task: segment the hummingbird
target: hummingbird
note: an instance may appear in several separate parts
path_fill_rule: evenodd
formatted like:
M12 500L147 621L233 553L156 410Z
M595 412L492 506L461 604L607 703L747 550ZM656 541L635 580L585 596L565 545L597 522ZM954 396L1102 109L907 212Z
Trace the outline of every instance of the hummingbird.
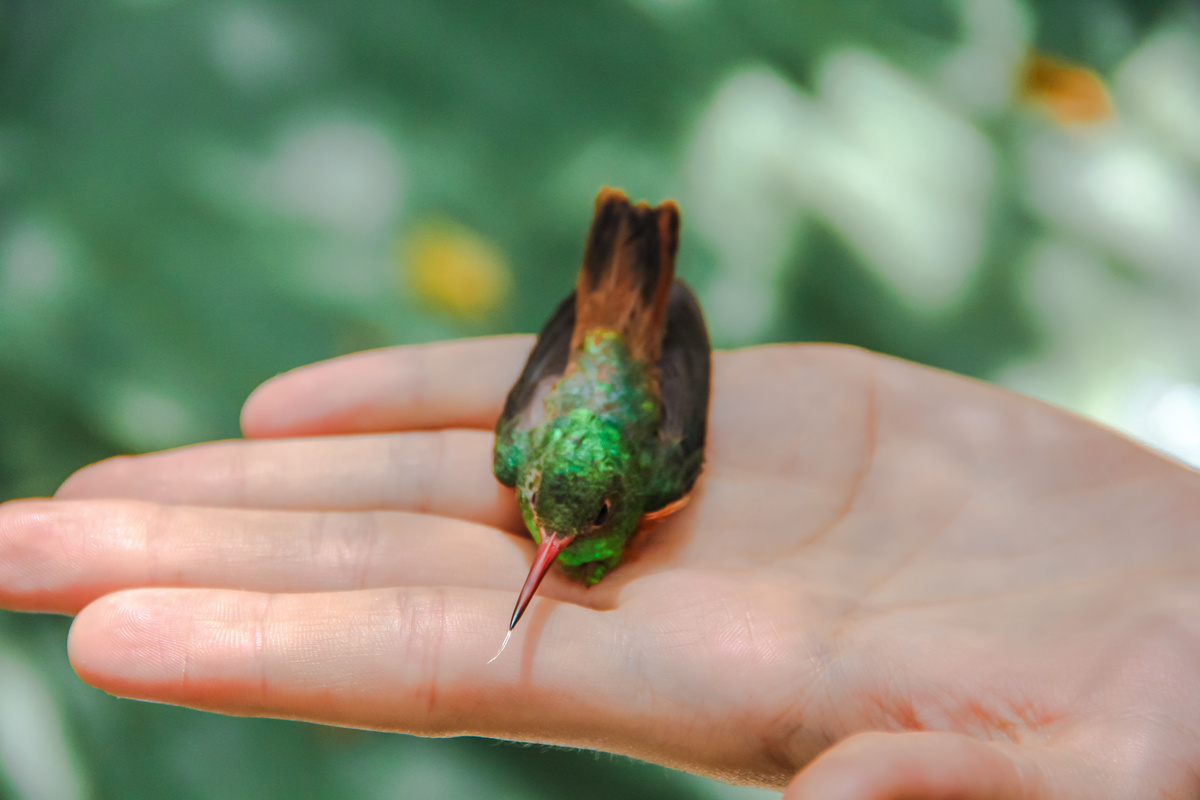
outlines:
M623 192L606 187L598 193L575 290L562 301L542 329L521 374L509 393L496 428L493 470L500 483L514 488L525 525L539 546L514 610L502 650L552 563L557 561L568 576L591 586L617 565L640 520L662 516L682 506L702 471L710 390L711 346L702 313L693 292L673 275L681 225L678 207L669 199L656 207L631 203Z

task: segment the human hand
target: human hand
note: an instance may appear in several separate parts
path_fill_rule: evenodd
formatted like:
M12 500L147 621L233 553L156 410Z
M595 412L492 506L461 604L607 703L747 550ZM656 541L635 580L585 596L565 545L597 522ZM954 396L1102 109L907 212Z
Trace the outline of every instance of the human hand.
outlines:
M116 694L236 714L277 716L430 735L473 734L604 749L734 781L788 787L788 798L1075 798L1184 796L1200 787L1200 580L1200 476L1080 419L983 384L843 347L785 346L715 354L707 468L687 508L640 533L626 563L588 590L551 572L504 655L490 666L533 551L508 492L490 474L493 423L532 339L506 338L365 353L299 370L264 384L247 403L242 422L249 439L95 464L67 480L55 500L23 500L0 506L0 603L9 608L77 613L68 648L83 680Z

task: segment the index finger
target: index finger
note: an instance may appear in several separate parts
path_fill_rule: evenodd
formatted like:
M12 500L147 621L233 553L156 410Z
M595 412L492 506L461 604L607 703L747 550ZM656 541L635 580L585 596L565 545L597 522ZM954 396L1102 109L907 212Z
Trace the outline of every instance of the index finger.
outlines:
M508 391L517 378L534 340L529 336L506 336L381 349L354 354L299 368L270 379L256 389L244 405L241 417L242 431L250 439L459 427L493 429Z

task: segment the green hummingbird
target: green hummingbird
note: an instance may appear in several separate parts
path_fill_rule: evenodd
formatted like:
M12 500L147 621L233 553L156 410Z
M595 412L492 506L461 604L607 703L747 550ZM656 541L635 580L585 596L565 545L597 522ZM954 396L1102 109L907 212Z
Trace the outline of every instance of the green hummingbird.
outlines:
M508 625L511 633L553 561L558 560L568 575L591 586L617 565L641 518L668 514L684 502L702 470L710 389L711 347L701 310L689 287L673 277L679 238L679 210L671 200L653 208L644 203L633 205L621 191L605 188L598 194L576 287L546 322L517 382L511 389L496 428L493 471L502 484L515 488L523 519L539 548Z

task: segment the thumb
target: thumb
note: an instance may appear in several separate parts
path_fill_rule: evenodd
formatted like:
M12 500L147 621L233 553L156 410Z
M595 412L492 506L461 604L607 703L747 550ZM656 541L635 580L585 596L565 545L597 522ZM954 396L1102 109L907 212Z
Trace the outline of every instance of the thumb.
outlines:
M869 732L851 736L826 751L793 779L786 789L783 800L950 800L1007 800L1014 798L1038 800L1052 796L1041 769L1029 761L1016 745L984 742L956 733L932 732L881 733Z

